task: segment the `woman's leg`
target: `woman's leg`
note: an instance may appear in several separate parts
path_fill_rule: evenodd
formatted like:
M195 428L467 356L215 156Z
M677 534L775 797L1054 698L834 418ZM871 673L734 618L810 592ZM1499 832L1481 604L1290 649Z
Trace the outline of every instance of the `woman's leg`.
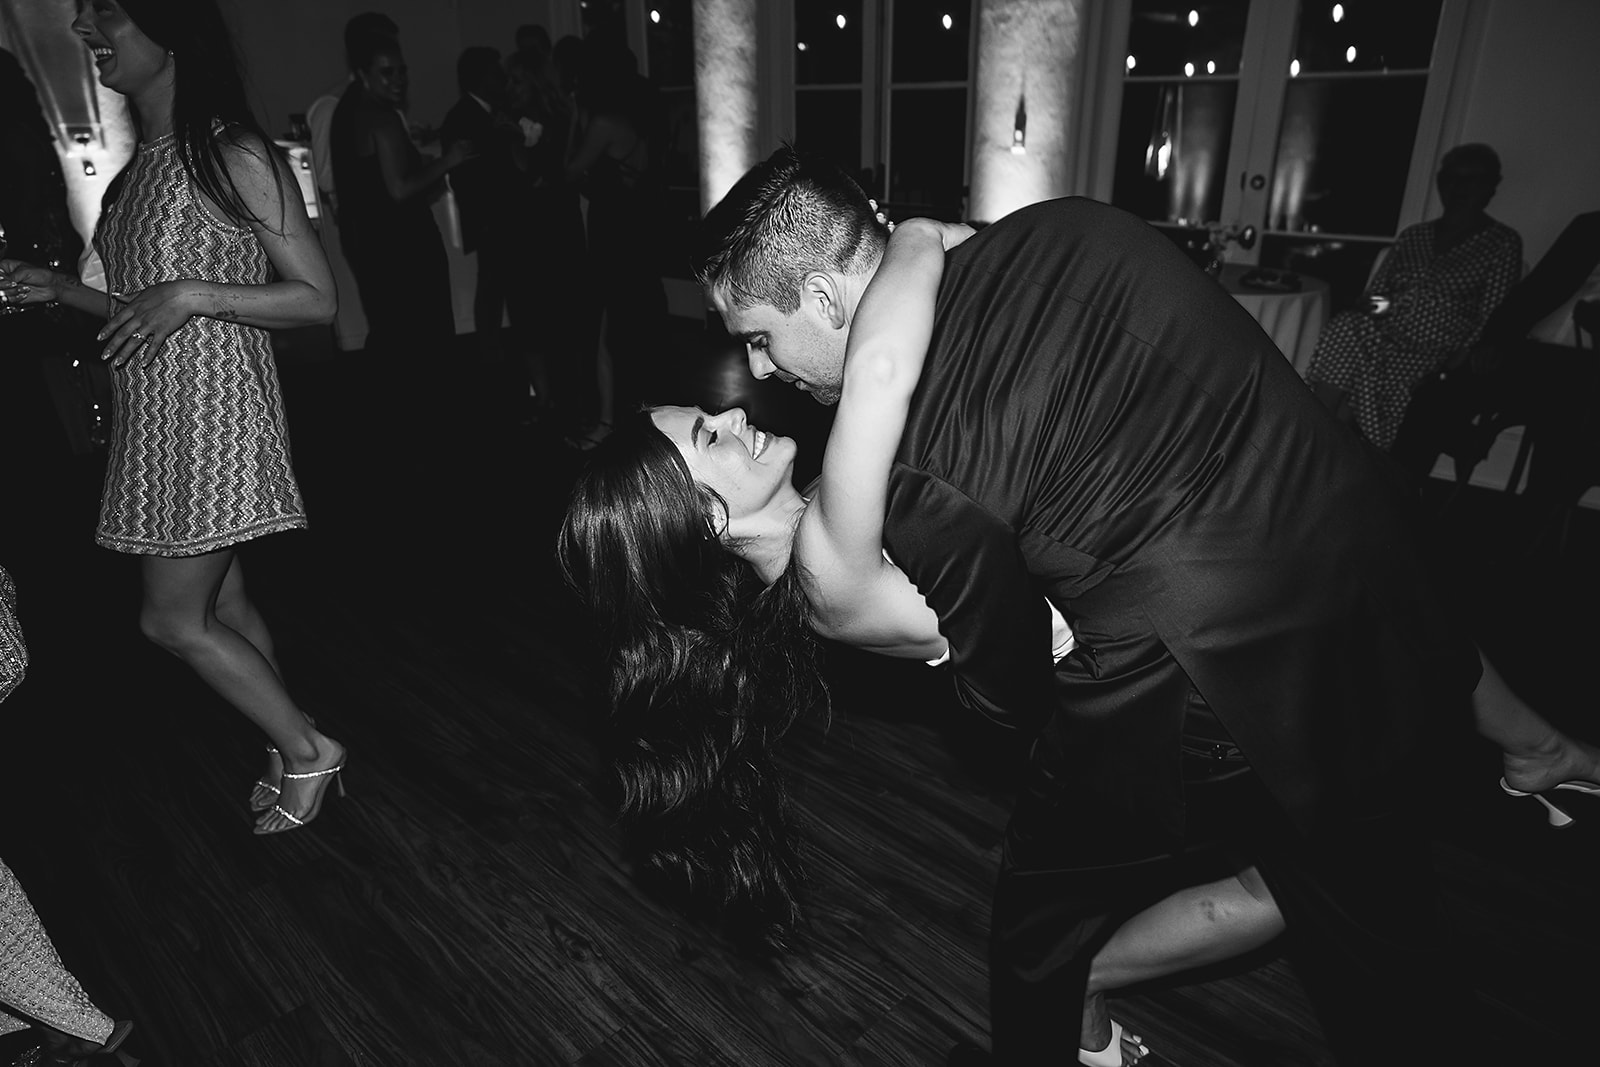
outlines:
M241 572L228 577L235 566L235 551L227 549L194 557L143 556L143 601L139 625L145 636L189 665L207 684L266 733L293 773L321 770L341 764L345 749L337 742L319 732L291 700L271 659L272 645L265 626L244 592ZM299 816L310 809L327 780L315 778L286 781L277 805ZM256 824L262 829L283 829L293 824L271 810ZM218 607L225 585L230 589L223 612L245 629L243 633L219 617ZM253 631L266 647L265 652L245 635Z
M1084 1006L1080 1048L1091 1050L1105 1049L1112 1033L1105 1002L1105 992L1228 960L1265 945L1284 930L1283 916L1254 866L1220 881L1181 889L1124 922L1093 958ZM1138 1039L1124 1033L1124 1063L1139 1059Z
M264 620L246 594L239 556L234 553L216 600L215 612L218 619L250 642L265 658L282 684L284 679L283 671L276 657L274 644ZM281 794L281 780L284 769L281 752L272 745L267 760L267 769L252 791L249 803L254 811L267 811Z
M1568 737L1543 718L1509 687L1480 649L1479 654L1483 670L1480 680L1472 696L1472 704L1478 733L1502 749L1504 771L1507 785L1526 792L1541 792L1567 781L1581 781L1600 784L1600 747Z

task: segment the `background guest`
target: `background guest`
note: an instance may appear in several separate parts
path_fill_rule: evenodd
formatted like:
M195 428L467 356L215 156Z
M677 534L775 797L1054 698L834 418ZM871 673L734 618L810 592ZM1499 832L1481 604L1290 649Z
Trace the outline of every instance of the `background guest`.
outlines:
M471 155L470 144L459 141L436 160L426 160L412 142L398 112L405 107L408 85L406 65L397 40L368 35L356 43L356 80L334 111L331 134L331 150L340 211L340 243L354 274L368 326L366 349L381 353L386 360L422 354L437 356L453 339L454 327L447 259L430 203L442 190L441 178ZM422 369L413 358L408 373Z
M12 314L0 307L0 417L0 455L34 454L36 450L85 452L94 444L103 444L110 411L104 374L92 374L86 365L73 366L68 354L92 344L94 328L90 317L59 307ZM0 254L45 265L57 270L72 270L83 250L83 243L71 222L66 187L55 141L32 83L12 53L0 49L0 99L9 102L0 111Z
M596 305L575 267L585 261L584 223L576 190L563 170L574 109L563 91L551 48L536 45L513 52L506 61L508 106L525 136L513 149L518 187L512 202L510 229L527 277L524 298L530 326L523 337L526 379L542 412L577 419L594 410L595 383Z
M512 154L524 140L524 131L504 106L506 75L497 49L477 45L463 50L457 62L457 76L462 98L449 110L441 128L441 140L448 150L460 144L471 157L453 170L450 179L460 217L462 252L476 255L477 274L474 302L474 329L480 354L493 359L501 354L501 325L508 314L518 350L524 346L521 340L533 326L525 307L532 283L525 266L529 252L509 225L518 191L517 166Z
M1474 345L1486 321L1521 273L1521 242L1517 232L1488 216L1485 210L1502 180L1499 157L1487 144L1465 144L1450 150L1442 159L1436 181L1444 209L1439 218L1404 229L1368 285L1364 308L1334 315L1319 338L1307 378L1314 392L1327 406L1379 448L1388 449L1394 441L1414 389L1431 372Z
M649 350L664 328L667 311L661 276L660 234L664 212L664 188L659 173L662 126L652 87L638 73L636 57L619 41L597 35L589 39L576 86L577 115L565 173L587 200L587 279L600 305L601 331L598 374L600 437L608 430L617 409L630 410L644 400Z
M320 198L330 211L337 215L337 201L330 144L330 136L333 113L340 99L356 79L356 57L361 51L360 41L372 36L398 40L399 29L393 19L381 12L363 12L346 21L343 38L348 72L346 79L316 98L307 108L306 119L311 139L313 170Z

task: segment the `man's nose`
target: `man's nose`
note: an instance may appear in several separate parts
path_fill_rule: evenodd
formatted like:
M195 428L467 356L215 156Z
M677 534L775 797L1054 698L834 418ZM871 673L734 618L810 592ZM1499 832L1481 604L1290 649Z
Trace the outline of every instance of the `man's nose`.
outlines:
M771 376L777 369L764 350L753 345L747 345L747 361L752 375L758 379L763 380Z

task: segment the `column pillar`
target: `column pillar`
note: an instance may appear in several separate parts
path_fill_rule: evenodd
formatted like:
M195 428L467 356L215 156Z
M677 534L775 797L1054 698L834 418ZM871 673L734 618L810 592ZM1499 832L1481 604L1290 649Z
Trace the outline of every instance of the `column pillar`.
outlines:
M694 0L693 17L701 206L702 214L716 204L749 168L759 161L758 132L760 121L759 92L759 63L761 35L758 31L758 0Z
M1073 181L1072 154L1077 125L1086 119L1083 96L1088 0L979 0L970 214L974 220L992 221L1025 205L1068 194Z

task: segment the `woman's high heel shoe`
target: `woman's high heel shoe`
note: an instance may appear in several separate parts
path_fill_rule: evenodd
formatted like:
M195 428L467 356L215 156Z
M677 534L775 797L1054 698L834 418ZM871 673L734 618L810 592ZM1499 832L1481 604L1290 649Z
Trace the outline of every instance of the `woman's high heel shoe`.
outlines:
M1104 1049L1098 1050L1079 1049L1078 1062L1089 1067L1121 1067L1124 1061L1122 1045L1124 1034L1124 1027L1114 1019L1111 1022L1111 1039ZM1141 1042L1138 1046L1140 1058L1149 1054L1149 1048Z
M270 812L280 815L292 825L275 829L263 829L258 822L254 834L261 835L283 832L305 826L316 818L319 813L326 791L329 777L336 784L341 798L346 794L341 775L346 763L346 758L342 753L336 766L315 771L298 773L285 771L282 778L286 781L318 779L311 805L302 816L297 816L278 804L271 805Z
M253 790L250 802L250 810L257 812L265 812L272 807L277 797L281 795L281 787L268 780L273 773L270 765L268 772L254 784L256 789L268 791L273 799L257 800ZM267 754L278 761L278 774L281 778L283 767L281 760L281 754L275 746L268 744L266 748Z
M1572 816L1552 803L1541 793L1523 791L1512 788L1503 776L1499 785L1506 794L1517 797L1535 797L1547 810L1549 825L1557 828L1568 826L1574 821ZM1600 796L1600 784L1583 781L1565 781L1554 786L1552 790L1567 790Z

